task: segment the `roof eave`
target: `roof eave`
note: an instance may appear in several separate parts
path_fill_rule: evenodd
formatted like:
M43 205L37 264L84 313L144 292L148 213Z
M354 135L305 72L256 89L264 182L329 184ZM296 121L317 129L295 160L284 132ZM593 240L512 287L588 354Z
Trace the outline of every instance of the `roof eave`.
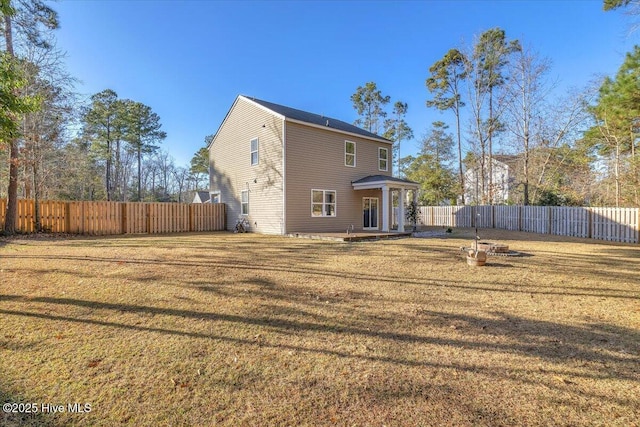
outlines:
M308 122L290 118L285 116L285 120L289 122L311 127L335 132L354 137L361 138L373 141L385 143L391 145L393 144L393 141L388 140L381 137L377 138L346 131L334 128L327 126L323 126Z
M401 182L394 180L390 180L380 179L382 180L359 183L351 183L354 190L378 189L384 186L391 188L398 188L413 189L417 189L421 186L419 184L411 181Z

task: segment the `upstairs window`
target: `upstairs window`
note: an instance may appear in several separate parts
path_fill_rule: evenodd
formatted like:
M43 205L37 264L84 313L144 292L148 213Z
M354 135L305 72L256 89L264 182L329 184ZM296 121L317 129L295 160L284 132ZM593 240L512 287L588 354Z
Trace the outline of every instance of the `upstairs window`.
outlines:
M356 146L355 142L347 141L345 141L345 166L354 167L356 166Z
M379 164L378 167L380 171L388 171L388 149L386 148L379 147L378 150L378 160Z
M312 190L312 207L311 211L312 217L336 217L336 192L332 190Z
M258 152L259 148L259 142L258 138L256 138L251 140L251 165L254 166L259 164L259 156Z

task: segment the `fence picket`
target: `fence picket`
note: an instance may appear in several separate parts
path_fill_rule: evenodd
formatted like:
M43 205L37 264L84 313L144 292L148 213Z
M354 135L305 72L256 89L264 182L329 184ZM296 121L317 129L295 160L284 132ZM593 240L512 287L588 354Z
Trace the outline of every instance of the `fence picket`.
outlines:
M494 228L573 237L579 237L627 243L640 243L640 208L605 208L526 206L420 206L420 223L427 226L474 227L477 221L478 228Z
M38 214L42 230L57 233L103 235L143 233L172 233L194 231L225 231L225 204L150 203L134 202L80 201L40 201ZM35 201L30 199L19 199L17 206L16 228L19 232L32 233L36 231ZM0 199L0 228L4 227L6 207L6 199Z

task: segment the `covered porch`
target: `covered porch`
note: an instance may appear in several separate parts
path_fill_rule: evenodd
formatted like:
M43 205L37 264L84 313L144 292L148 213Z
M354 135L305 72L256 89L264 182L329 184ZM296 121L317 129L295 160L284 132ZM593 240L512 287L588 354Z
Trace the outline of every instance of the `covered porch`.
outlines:
M382 210L380 231L387 233L392 231L391 227L393 207L393 202L392 191L398 191L398 206L397 219L398 223L397 232L404 233L406 221L406 208L407 192L412 191L413 202L417 204L417 191L419 187L418 183L409 180L383 175L372 175L352 182L352 186L355 191L364 190L381 190L381 212Z

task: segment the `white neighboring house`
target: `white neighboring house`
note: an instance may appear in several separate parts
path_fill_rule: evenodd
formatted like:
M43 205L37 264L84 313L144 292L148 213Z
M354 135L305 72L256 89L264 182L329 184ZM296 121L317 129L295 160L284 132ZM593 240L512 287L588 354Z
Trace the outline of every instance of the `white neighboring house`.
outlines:
M212 201L212 194L211 194L207 191L196 191L192 203L216 203L216 201Z
M465 194L465 201L466 205L488 203L491 192L493 197L492 204L507 204L512 189L515 182L515 168L517 161L517 157L508 155L494 155L492 158L492 193L489 189L489 158L486 156L485 167L485 187L483 195L481 173L481 167L479 161L476 163L475 167L467 169L464 174Z

